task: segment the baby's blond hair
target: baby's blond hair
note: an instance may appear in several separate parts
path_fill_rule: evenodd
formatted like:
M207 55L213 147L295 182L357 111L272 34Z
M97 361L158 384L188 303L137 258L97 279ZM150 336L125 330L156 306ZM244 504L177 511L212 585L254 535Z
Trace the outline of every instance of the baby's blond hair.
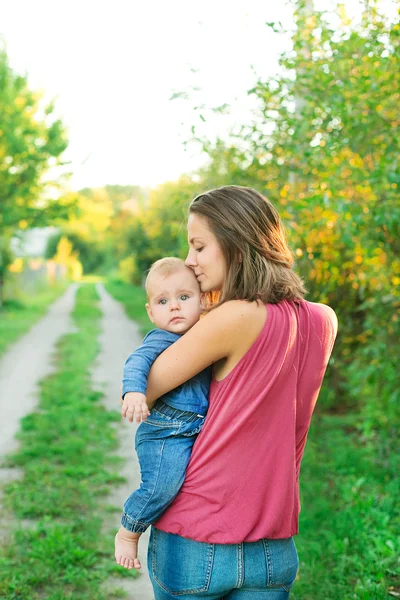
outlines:
M175 257L165 257L156 261L151 265L150 269L146 278L145 285L146 292L148 296L149 283L152 277L156 274L167 276L183 268L186 269L188 268L183 260L179 258Z

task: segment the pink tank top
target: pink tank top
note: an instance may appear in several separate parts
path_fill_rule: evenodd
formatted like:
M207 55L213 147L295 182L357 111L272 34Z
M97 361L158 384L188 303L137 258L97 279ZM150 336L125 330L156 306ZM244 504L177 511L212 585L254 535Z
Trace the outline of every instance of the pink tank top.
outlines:
M183 486L174 501L155 525L159 529L198 541L217 543L235 543L256 541L265 538L288 538L298 533L299 497L299 472L311 418L336 335L336 320L332 310L321 305L303 301L298 303L283 301L278 304L268 304L266 322L259 336L241 360L223 380L211 382L209 408L204 426L195 443Z

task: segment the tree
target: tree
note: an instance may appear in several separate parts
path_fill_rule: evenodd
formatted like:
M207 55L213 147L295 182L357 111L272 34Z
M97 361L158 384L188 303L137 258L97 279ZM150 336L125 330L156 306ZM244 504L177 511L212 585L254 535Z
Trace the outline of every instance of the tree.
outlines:
M4 241L0 245L0 273L3 272L1 266L3 262L1 248L16 230L46 224L53 219L66 216L71 205L63 198L56 200L50 195L45 196L45 190L51 186L59 189L59 183L44 181L44 175L49 171L50 167L54 170L62 164L61 157L67 146L66 132L60 120L55 117L54 104L44 104L41 96L30 89L26 77L16 74L9 65L7 55L4 49L0 49L0 238ZM0 279L0 299L2 285Z
M219 184L227 181L253 185L277 204L288 226L289 237L296 254L298 268L306 280L311 298L331 303L339 315L340 333L330 374L331 406L340 398L341 405L365 404L365 413L371 417L363 421L363 428L393 426L400 394L397 382L396 347L400 332L400 235L399 170L400 139L398 134L400 77L399 51L400 27L398 22L390 22L378 9L378 2L366 0L360 25L352 24L341 7L331 14L307 10L306 0L296 2L293 47L281 57L279 74L267 81L259 80L252 91L259 103L259 115L253 122L244 125L237 144L220 142L209 149L210 163L203 177Z
M189 176L184 176L175 182L166 182L150 192L148 202L134 214L129 214L121 212L112 220L111 228L114 238L114 244L126 279L126 273L130 273L132 283L140 283L153 262L166 255L184 256L186 249L186 231L185 224L187 207L190 201L198 191L198 185ZM125 261L128 257L131 261Z

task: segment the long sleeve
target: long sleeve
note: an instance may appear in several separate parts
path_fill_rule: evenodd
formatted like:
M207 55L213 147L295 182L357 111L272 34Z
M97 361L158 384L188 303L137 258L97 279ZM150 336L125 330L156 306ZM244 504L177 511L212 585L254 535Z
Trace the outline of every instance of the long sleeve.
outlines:
M122 396L129 392L138 392L146 394L147 388L147 381L150 369L153 363L159 355L181 336L161 329L154 329L147 334L143 340L142 344L129 356L124 365Z

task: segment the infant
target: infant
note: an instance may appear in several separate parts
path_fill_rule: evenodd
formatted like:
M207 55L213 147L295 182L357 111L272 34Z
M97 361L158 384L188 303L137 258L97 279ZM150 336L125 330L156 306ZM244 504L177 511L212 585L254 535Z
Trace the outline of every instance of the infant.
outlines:
M150 414L146 401L147 380L151 366L156 358L199 320L201 312L201 293L194 273L178 258L168 257L157 261L152 265L146 280L147 303L146 307L149 318L157 327L145 336L141 345L127 359L124 369L122 393L123 399L122 416L140 423L135 436L135 446L141 470L141 484L139 489L133 492L125 502L121 525L115 540L115 555L117 563L129 569L142 567L137 555L139 537L151 524L155 523L175 497L183 483L194 442L203 425L208 406L208 398L211 375L211 368L206 369L188 381L158 399Z

